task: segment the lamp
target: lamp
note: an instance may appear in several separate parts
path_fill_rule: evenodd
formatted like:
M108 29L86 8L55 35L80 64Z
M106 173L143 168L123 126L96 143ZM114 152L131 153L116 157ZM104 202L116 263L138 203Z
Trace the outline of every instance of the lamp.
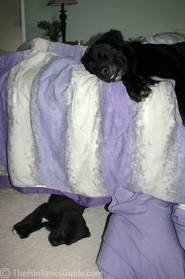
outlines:
M66 23L67 17L66 12L64 8L64 5L71 5L79 3L76 1L78 0L49 0L47 4L47 6L57 6L61 5L61 9L59 19L60 17L61 22L62 38L62 42L65 43L66 41Z

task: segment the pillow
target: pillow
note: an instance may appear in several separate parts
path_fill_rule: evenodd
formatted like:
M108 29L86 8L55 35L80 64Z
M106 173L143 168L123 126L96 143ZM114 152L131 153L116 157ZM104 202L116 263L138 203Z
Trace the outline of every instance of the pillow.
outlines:
M185 41L185 35L178 32L166 32L162 33L158 33L152 36L141 36L135 39L131 39L131 41L139 41L143 43L144 44L148 43L157 44L172 44Z

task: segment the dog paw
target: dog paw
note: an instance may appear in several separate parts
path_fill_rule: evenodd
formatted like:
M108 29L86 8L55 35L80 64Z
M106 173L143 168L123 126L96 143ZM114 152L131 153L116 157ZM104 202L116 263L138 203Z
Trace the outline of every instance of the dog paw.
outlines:
M16 229L13 228L12 231L13 234L16 235L19 233L17 232Z
M149 88L145 89L147 90L140 90L142 91L134 90L130 91L132 92L128 92L130 97L130 98L136 102L141 102L145 100L150 94L151 93L151 89Z
M127 89L128 94L131 99L137 102L140 102L146 99L150 94L152 92L151 87L155 82L150 78L145 78L141 76L137 75L133 75L131 76L127 76L127 79L125 84ZM124 84L124 81L123 82Z
M19 224L14 225L12 229L12 233L15 235L19 235L19 236L21 239L26 238L30 235L31 232L28 226L27 228L25 225L21 224L17 223Z

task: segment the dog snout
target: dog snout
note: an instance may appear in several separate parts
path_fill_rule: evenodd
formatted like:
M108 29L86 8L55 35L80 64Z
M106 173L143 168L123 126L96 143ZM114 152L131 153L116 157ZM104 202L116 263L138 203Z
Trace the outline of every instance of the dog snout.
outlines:
M114 65L110 64L111 65L103 66L101 69L100 78L105 81L110 82L113 77L114 76L115 76L117 69L118 68Z
M62 244L64 244L64 240L62 236L57 234L58 233L53 232L52 231L49 235L48 239L51 245L54 246L58 246Z
M103 67L101 71L102 73L102 75L106 76L110 74L110 71L108 67Z
M50 239L50 242L52 246L58 246L59 244L58 245L58 240L56 239Z
M100 73L99 77L104 81L108 82L120 80L121 79L122 69L122 68L118 67L120 66L112 63L108 65L102 67Z

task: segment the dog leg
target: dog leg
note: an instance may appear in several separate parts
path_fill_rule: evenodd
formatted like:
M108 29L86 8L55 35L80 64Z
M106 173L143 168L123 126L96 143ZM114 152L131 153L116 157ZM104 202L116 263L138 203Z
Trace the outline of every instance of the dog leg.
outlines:
M124 76L122 79L123 84L126 86L127 92L128 94L131 99L137 102L141 102L142 101L147 97L148 97L151 92L151 90L150 86L154 84L156 82L147 76L146 78L134 73L129 73L125 75Z
M45 223L41 221L45 218L45 216L47 209L47 203L43 203L38 207L30 214L21 221L18 223L14 225L12 230L14 234L18 234L20 238L27 238L31 233L41 229L43 227L45 227Z

